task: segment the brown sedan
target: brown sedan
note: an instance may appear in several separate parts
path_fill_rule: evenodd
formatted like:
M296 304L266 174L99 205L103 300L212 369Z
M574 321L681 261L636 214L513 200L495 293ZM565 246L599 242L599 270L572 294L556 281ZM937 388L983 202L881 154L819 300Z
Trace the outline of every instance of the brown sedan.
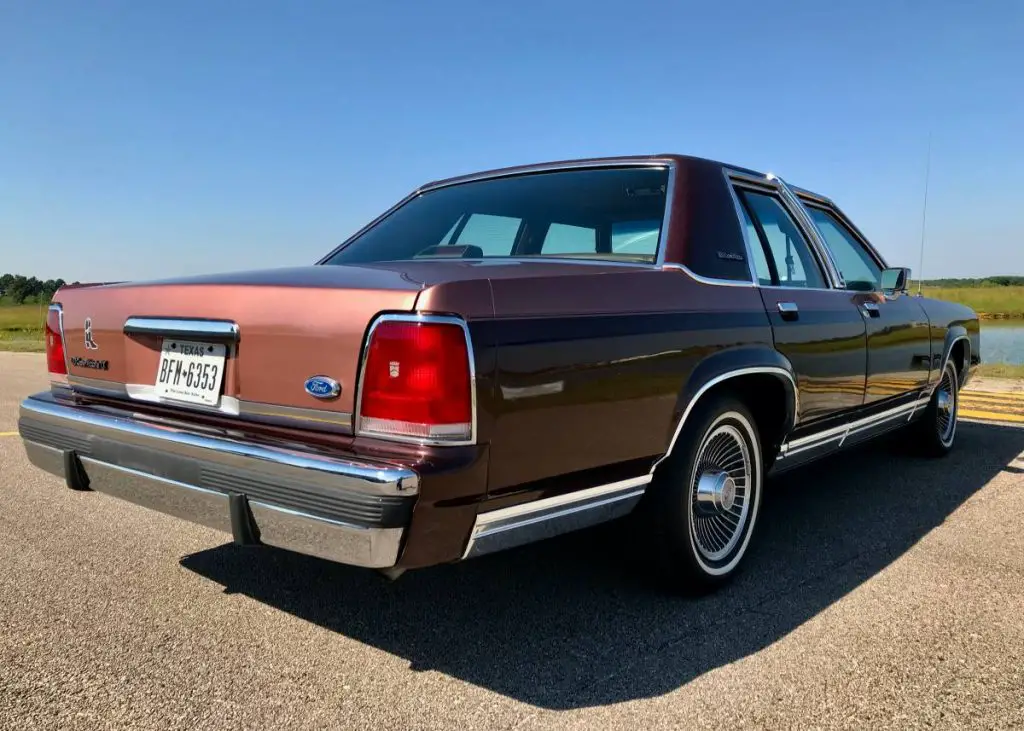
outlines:
M675 586L706 590L728 579L742 563L761 508L763 478L895 429L930 454L944 455L954 444L959 391L979 361L979 320L968 308L907 294L909 270L890 267L834 202L769 175L685 155L663 155L564 162L498 170L422 186L311 267L63 288L54 297L47 325L47 359L52 388L23 401L19 428L32 463L63 477L70 488L96 490L231 533L238 543L264 543L397 574L405 569L461 560L637 512L666 577Z

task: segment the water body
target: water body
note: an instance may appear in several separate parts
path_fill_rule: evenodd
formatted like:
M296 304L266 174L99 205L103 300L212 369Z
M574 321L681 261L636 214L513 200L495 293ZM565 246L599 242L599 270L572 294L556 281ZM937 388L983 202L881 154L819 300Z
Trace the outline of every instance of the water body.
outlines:
M981 324L981 355L983 363L999 363L1024 364L1024 321L1016 320L1009 321L983 320Z

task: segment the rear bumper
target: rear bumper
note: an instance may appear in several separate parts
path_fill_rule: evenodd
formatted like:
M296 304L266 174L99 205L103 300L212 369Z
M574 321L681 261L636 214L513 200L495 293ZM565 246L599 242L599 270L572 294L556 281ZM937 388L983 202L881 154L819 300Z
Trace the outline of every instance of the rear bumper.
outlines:
M126 415L105 408L77 405L41 392L22 401L18 428L31 463L64 479L70 488L95 490L173 516L229 533L240 543L262 543L352 565L382 569L396 565L420 486L418 473L400 464L347 460L334 455L239 439L239 434Z

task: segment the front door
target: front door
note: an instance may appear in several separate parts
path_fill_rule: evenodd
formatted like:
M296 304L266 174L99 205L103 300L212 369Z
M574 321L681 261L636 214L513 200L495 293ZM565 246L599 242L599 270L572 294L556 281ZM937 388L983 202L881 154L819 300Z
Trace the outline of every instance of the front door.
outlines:
M923 308L915 298L906 295L886 296L880 292L882 266L855 228L846 222L838 210L821 203L804 201L805 207L821 233L825 243L846 283L847 291L860 309L867 327L867 372L865 405L896 397L902 397L927 386L932 360L929 322Z

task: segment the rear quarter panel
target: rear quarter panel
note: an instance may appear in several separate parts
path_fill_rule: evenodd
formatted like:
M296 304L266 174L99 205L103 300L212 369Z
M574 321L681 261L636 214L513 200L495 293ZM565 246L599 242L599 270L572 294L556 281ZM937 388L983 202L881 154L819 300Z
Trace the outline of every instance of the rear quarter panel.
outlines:
M645 473L667 449L680 411L680 395L698 364L729 349L748 352L751 346L771 349L772 339L769 322L756 288L701 284L680 270L623 268L620 272L572 277L492 281L495 317L470 322L474 340L496 345L496 378L488 419L491 425L489 495L499 504L615 481Z

